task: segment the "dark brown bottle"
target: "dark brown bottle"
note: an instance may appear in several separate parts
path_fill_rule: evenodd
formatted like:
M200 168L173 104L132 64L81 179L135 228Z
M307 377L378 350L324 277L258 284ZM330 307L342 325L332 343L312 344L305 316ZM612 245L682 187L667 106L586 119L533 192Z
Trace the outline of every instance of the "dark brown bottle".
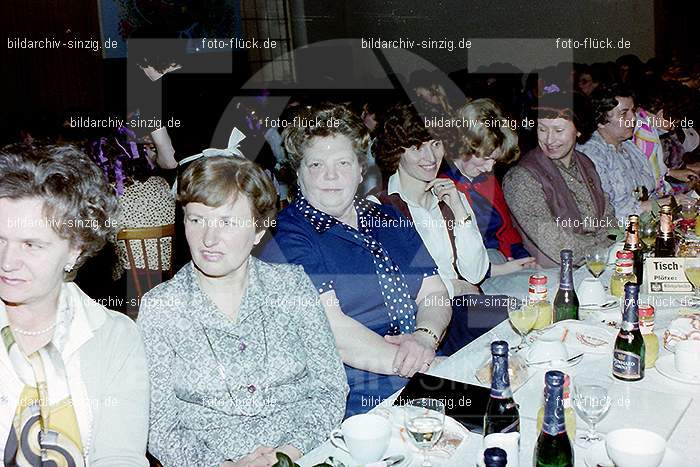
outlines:
M643 247L640 238L640 223L638 215L633 214L628 217L628 225L625 238L624 249L633 252L633 271L637 280L636 284L641 285L643 281Z
M674 232L673 215L672 207L669 205L665 205L661 207L659 215L659 226L655 242L655 257L675 257L676 251L676 241Z

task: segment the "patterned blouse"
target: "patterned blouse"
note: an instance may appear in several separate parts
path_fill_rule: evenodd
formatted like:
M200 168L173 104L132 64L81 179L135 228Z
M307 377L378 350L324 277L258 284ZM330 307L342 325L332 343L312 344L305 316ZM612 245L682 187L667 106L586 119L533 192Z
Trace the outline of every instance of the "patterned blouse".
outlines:
M622 141L618 149L604 140L597 130L586 143L577 145L576 149L582 152L592 160L600 177L603 191L607 194L613 207L615 216L621 220L625 220L629 214L640 214L640 202L635 198L634 190L640 186L645 186L648 190L650 198L656 198L660 194L656 192L656 181L651 167L645 156L635 145L631 140Z
M268 264L250 256L248 266L249 283L235 322L225 317L200 288L191 261L172 278L144 295L138 318L138 324L145 342L151 382L151 402L149 450L165 466L217 466L226 459L236 460L262 445L277 447L289 444L306 453L327 439L328 435L342 420L348 388L346 378L330 327L315 288L300 266Z

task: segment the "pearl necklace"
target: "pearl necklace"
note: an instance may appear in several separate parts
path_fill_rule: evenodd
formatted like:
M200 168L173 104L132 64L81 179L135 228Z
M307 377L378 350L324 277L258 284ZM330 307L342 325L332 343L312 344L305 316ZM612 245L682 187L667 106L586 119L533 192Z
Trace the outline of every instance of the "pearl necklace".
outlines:
M16 327L13 328L13 331L18 333L19 334L27 336L38 336L46 333L50 331L56 327L57 323L55 323L50 326L42 330L36 331L28 331L20 329Z

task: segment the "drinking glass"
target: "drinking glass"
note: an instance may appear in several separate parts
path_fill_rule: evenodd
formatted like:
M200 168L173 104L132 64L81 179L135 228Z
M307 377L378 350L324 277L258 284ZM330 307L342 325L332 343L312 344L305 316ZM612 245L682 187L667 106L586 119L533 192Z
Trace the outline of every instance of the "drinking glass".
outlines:
M597 432L596 428L596 424L605 417L610 408L611 400L608 392L612 381L581 375L573 377L573 403L576 413L588 424L588 429L586 433L577 434L575 443L584 448L588 448L594 443L603 439L604 435Z
M594 249L586 254L586 265L590 273L597 279L604 272L606 268L607 258L608 257L607 250L599 249Z
M696 201L693 199L685 201L681 204L681 214L683 218L688 220L695 219L698 213Z
M409 437L413 443L423 453L423 460L422 467L433 467L429 459L428 450L432 448L440 438L443 432L444 427L445 407L444 403L440 400L428 398L419 398L407 402L404 406L404 417L405 427Z
M693 286L694 290L694 294L692 298L693 306L698 307L700 306L700 258L696 257L685 258L685 264L684 268L686 277Z
M642 242L645 246L645 250L648 252L654 249L657 231L656 225L652 222L646 222L641 228L640 233Z
M508 306L508 314L511 325L521 337L520 343L514 348L512 350L516 352L521 350L527 346L526 335L533 329L538 317L539 310L536 304L518 300L510 300Z

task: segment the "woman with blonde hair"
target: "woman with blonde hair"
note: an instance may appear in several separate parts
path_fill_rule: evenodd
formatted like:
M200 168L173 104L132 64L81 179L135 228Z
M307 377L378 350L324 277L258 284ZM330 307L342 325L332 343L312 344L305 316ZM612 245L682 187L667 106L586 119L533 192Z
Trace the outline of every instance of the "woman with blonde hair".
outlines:
M495 276L518 271L526 267L535 266L534 259L523 246L521 237L515 228L500 184L493 172L493 168L496 162L509 163L517 159L520 154L517 135L514 130L515 121L506 117L494 101L487 98L472 100L457 111L457 116L466 122L457 144L457 152L447 155L447 163L438 177L452 180L459 191L465 195L476 216L476 221L491 262L491 275Z

